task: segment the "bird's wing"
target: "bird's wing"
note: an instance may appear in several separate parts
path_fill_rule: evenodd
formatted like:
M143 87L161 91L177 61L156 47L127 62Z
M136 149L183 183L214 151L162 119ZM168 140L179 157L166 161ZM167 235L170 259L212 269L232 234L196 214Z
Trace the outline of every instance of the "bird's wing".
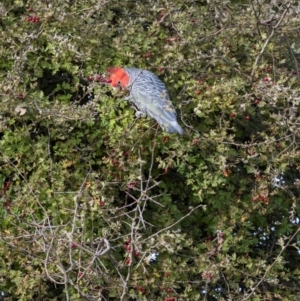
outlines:
M151 117L155 119L159 122L159 120L170 122L174 121L177 117L176 112L171 102L168 94L166 90L162 90L145 88L143 89L134 89L131 91L132 101L136 103L137 107Z

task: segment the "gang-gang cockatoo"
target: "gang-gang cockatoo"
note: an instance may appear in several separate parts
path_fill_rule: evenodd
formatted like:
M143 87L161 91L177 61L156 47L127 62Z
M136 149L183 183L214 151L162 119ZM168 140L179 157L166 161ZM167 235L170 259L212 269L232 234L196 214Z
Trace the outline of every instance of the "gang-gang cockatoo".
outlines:
M117 89L122 88L129 91L129 95L126 99L134 103L138 110L135 115L138 117L147 115L155 119L163 130L171 133L176 132L182 135L184 131L177 121L177 115L173 105L172 104L168 92L164 83L153 73L144 69L132 68L111 67L106 70L107 81L111 86L112 88Z

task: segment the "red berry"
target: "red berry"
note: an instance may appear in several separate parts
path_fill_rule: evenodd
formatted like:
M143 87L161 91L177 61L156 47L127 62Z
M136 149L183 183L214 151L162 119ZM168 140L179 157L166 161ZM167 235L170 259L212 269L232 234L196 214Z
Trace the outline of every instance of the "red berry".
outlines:
M164 68L160 67L158 69L159 72L163 72L164 70Z
M124 249L128 251L131 251L131 249L130 245L125 242L123 246Z
M196 92L197 95L200 95L201 93L200 89L199 91L198 89Z
M212 278L211 274L209 272L205 272L203 276L204 276L204 278L211 280Z
M33 16L32 19L33 24L34 23L38 23L39 22L39 18L37 16Z
M21 101L24 97L22 93L19 93L18 96L18 97Z
M205 84L204 83L204 80L200 80L199 83L201 85Z
M250 120L250 116L248 115L244 118L246 118L246 120Z
M12 201L8 200L4 202L3 205L4 208L10 208L12 203Z
M230 113L230 117L233 118L236 116L235 113Z
M170 276L170 272L166 272L168 273L165 273L165 277L169 277Z
M170 43L170 38L166 38L166 43Z
M147 52L145 55L146 58L149 58L150 56L150 52Z
M8 190L11 184L11 182L9 181L7 182L6 183L4 187L4 190Z
M77 243L73 242L71 245L71 248L78 248L76 247L81 246L81 243Z
M268 68L266 69L268 73L270 73L272 69L270 68Z
M268 82L269 80L268 76L267 78L266 76L264 79L265 82Z
M175 36L174 39L175 43L178 39L178 36Z
M136 289L139 291L143 294L145 293L145 289L143 287L140 286Z
M29 12L33 12L33 8L30 7L28 10Z
M165 136L162 138L163 142L168 142L169 141L169 137L167 136Z
M91 74L89 77L90 82L91 81L95 80L94 79L94 78Z
M269 198L268 197L264 197L263 200L264 203L268 204L269 202Z
M257 98L254 102L254 104L258 104L259 102L259 100Z
M130 259L128 257L125 261L126 264L129 265L130 265Z
M32 17L27 17L26 20L27 22L31 22L32 21Z
M83 276L83 272L79 272L78 274L78 278L81 278Z
M99 202L99 206L104 206L105 203L103 203L105 202L100 200Z
M129 188L133 188L138 184L135 182L130 182L128 185Z
M111 83L113 81L108 79L104 81L106 82L104 83Z

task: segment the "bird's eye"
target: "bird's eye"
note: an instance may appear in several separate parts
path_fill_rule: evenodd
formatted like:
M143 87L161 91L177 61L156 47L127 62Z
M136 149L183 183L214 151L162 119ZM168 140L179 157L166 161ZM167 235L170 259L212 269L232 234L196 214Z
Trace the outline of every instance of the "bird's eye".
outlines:
M116 83L119 85L121 85L121 81L120 80Z

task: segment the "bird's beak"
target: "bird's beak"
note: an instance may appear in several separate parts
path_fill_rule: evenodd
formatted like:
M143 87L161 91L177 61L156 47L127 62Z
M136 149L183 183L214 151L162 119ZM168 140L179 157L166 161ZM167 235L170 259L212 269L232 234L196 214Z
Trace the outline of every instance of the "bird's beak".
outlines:
M118 86L116 87L112 87L115 92L119 91L120 89L120 87Z

